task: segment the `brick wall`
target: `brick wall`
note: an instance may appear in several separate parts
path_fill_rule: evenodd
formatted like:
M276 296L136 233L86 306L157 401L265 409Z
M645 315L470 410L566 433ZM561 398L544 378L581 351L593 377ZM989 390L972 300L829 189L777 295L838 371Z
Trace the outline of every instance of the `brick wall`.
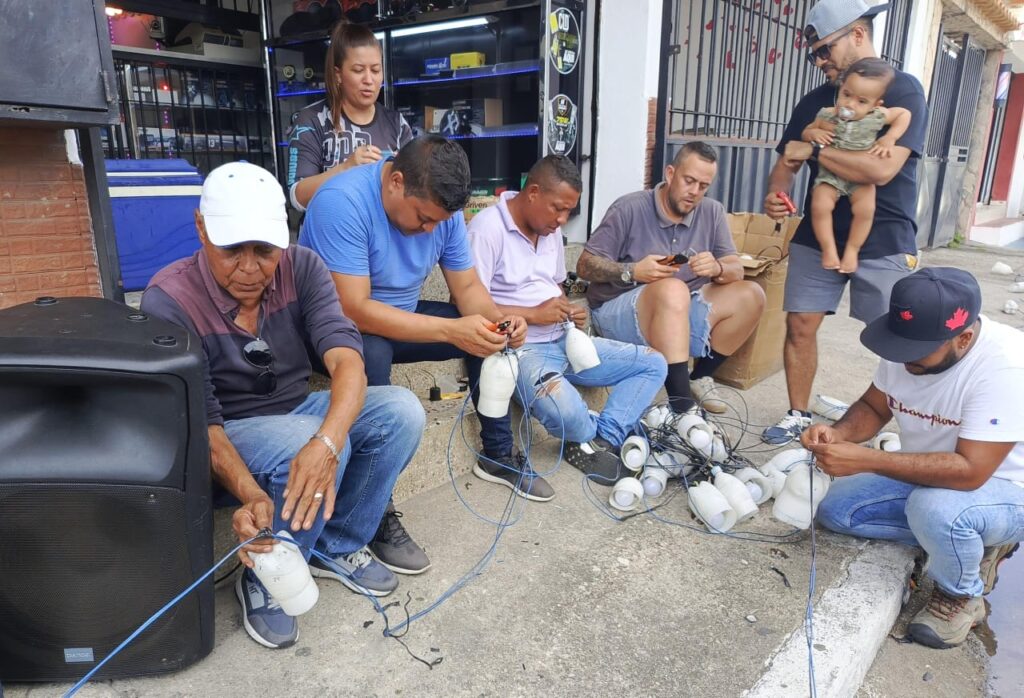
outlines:
M656 139L657 99L651 97L648 101L648 122L646 138L645 157L645 165L644 188L649 189L661 181L662 177L662 172L654 173L653 169L654 151Z
M69 163L63 131L43 128L0 127L0 309L32 300L41 295L72 296L101 296L95 249L82 167Z

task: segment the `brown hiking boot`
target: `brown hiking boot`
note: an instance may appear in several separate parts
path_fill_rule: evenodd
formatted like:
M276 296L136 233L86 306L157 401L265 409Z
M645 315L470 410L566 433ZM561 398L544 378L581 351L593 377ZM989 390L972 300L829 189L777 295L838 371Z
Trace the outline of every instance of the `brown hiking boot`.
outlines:
M907 628L907 635L918 643L932 648L943 649L961 645L966 639L971 629L985 619L986 612L983 597L951 597L935 586L926 606L914 616Z
M984 585L983 595L989 594L994 588L998 580L998 567L1004 560L1010 558L1019 547L1019 543L1010 543L999 546L988 547L984 549L984 555L980 563L979 575Z

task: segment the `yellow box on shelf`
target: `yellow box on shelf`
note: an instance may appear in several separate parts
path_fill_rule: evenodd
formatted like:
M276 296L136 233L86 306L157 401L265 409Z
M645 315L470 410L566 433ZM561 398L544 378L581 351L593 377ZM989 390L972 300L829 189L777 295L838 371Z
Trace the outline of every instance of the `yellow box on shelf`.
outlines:
M464 68L478 67L486 64L486 57L484 53L477 52L451 53L450 60L450 69L453 70Z

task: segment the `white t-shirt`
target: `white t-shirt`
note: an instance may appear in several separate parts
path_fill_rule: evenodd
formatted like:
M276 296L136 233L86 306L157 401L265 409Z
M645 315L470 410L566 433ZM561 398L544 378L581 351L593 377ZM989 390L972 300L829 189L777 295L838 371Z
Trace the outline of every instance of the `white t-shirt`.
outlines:
M918 376L910 374L902 364L881 360L873 384L887 396L888 405L899 425L902 449L908 453L955 452L958 438L990 442L1018 442L994 473L995 477L1024 483L1024 333L982 316L979 338L963 359L941 374Z

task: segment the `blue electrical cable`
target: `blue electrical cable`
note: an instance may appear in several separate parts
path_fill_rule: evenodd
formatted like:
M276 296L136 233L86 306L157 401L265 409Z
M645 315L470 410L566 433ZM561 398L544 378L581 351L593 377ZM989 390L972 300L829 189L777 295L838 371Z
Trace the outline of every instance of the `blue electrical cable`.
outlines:
M180 601L211 575L242 548L262 536L256 536L239 544L219 561L174 598L166 604L142 624L123 641L64 694L64 698L68 698L75 695L97 672L166 612Z
M371 601L375 609L384 619L386 636L398 639L397 634L444 603L471 580L482 574L496 553L497 547L505 530L519 521L525 511L525 503L515 519L511 518L517 498L515 491L511 492L499 520L494 521L477 513L462 496L456 485L451 458L451 449L456 429L462 426L472 390L463 404L449 439L448 448L448 469L455 491L463 505L475 516L496 526L495 538L481 559L465 574L428 606L417 613L407 616L406 620L392 627L387 616L386 607L382 606L376 597L368 593L361 594ZM340 574L346 574L330 556L293 540L273 534L262 533L237 545L213 566L144 622L64 694L65 698L73 696L104 666L162 616L195 589L241 549L258 538L268 537L293 544L308 551L329 567ZM532 444L532 426L529 421L532 402L520 391L521 404L526 405L519 429L521 448L532 470L532 460L530 451ZM558 459L550 472L557 470L564 448L564 438L560 443ZM520 470L516 488L520 488L525 472ZM564 430L564 422L559 411L559 419ZM483 456L470 447L475 456ZM469 445L463 429L463 440ZM433 663L424 662L432 669ZM517 381L516 390L520 390Z
M808 460L808 467L812 470L809 474L811 486L809 495L811 511L810 533L811 541L811 547L809 581L808 594L805 615L805 631L808 653L808 675L810 687L810 698L816 698L816 686L813 650L813 599L816 583L816 542L814 513L814 486L813 471L815 467L815 460L812 455Z

